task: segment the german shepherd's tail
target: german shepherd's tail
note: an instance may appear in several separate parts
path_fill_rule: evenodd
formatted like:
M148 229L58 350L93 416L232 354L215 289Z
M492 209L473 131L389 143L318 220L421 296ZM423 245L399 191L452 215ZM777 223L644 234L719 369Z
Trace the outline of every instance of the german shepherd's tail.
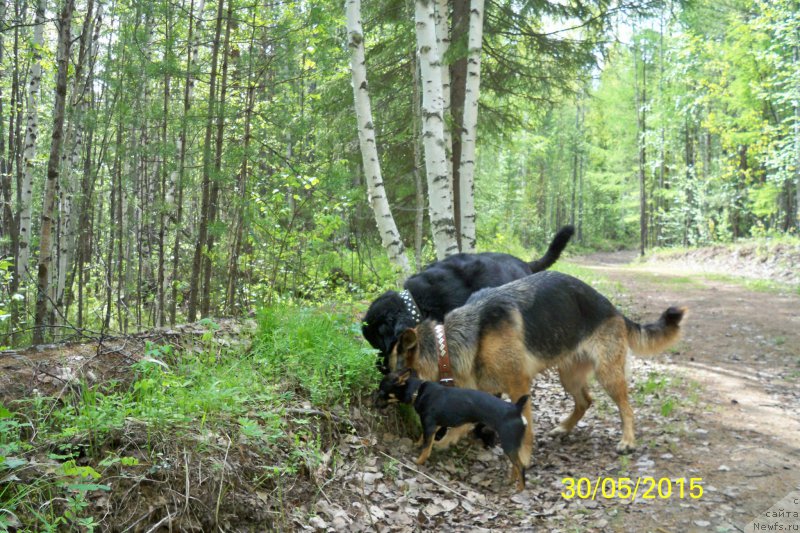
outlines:
M523 413L526 406L530 403L531 399L530 395L524 395L515 403L516 411L516 416L522 420L522 432L519 436L519 447L516 453L518 459L522 466L526 468L530 465L533 449L533 444L532 440L526 437L533 432L528 430L527 426L528 422ZM524 480L524 468L522 474Z
M556 234L550 244L546 253L540 258L528 263L532 273L534 273L546 270L557 261L575 231L573 226L568 225L561 228Z
M656 322L642 325L625 318L628 342L632 351L641 355L655 354L667 348L680 338L680 324L687 312L687 307L670 307L664 311Z

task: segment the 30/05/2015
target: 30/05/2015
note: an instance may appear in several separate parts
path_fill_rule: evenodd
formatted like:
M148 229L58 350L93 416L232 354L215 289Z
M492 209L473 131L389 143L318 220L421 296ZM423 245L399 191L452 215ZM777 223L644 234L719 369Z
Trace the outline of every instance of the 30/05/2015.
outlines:
M699 499L703 496L702 478L683 478L672 479L667 477L657 478L647 476L634 478L622 477L618 478L610 477L600 477L593 481L586 477L576 478L565 477L561 481L565 488L561 493L563 498L569 500L574 498L595 500L599 497L605 499L618 499L634 501L638 498L645 499L655 499L684 498Z

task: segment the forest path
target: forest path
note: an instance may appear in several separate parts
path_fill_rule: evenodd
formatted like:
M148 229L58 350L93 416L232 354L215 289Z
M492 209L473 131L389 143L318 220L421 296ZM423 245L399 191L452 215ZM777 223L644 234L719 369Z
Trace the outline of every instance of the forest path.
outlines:
M575 261L618 283L631 301L627 307L636 317L649 321L669 305L687 305L689 309L679 355L670 357L667 368L700 385L698 405L688 413L697 424L702 446L682 442L683 460L669 468L670 475L692 475L685 468L696 469L710 497L712 485L730 512L717 518L699 519L701 525L728 520L739 527L800 485L800 462L800 297L794 292L759 292L748 289L738 281L722 281L695 271L685 263L668 262L628 263L635 257L630 252L583 256ZM678 510L678 506L670 501L664 510L675 526L680 515L695 515L691 508Z
M636 254L622 252L578 257L571 261L606 277L617 290L603 291L634 320L651 323L669 305L686 305L690 310L681 342L663 355L633 358L631 392L636 420L637 450L629 456L618 456L613 450L620 433L617 409L596 383L591 384L595 402L574 433L561 440L546 435L573 406L553 373L540 376L534 384L534 413L537 441L526 490L516 495L504 477L508 463L498 449L486 450L474 442L461 443L447 451L435 452L423 467L412 464L417 452L410 440L388 433L377 437L360 468L345 477L345 488L355 480L367 506L346 512L351 525L384 531L410 528L443 530L670 531L738 531L800 485L800 296L795 292L755 292L741 283L689 270L685 264L656 263L630 264ZM595 497L565 499L563 478L585 478L594 485L598 479L642 478L637 499L602 498L602 488ZM667 481L646 496L647 477L671 479L671 494L667 497ZM703 491L701 498L690 498L690 478L699 478ZM336 515L324 501L316 510L321 517ZM685 477L685 490L682 499L678 480Z

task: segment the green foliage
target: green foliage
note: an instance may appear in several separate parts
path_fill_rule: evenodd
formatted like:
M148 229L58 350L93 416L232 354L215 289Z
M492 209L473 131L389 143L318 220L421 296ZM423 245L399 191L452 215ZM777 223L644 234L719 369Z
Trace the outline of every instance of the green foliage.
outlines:
M197 350L177 350L171 346L148 343L142 357L130 367L130 381L95 384L80 382L67 387L59 399L36 395L8 406L0 405L0 479L13 481L0 484L0 531L23 526L38 531L70 529L90 531L101 526L89 512L89 500L94 494L115 489L110 475L141 474L159 468L165 447L183 441L202 447L216 441L218 435L229 435L232 441L251 447L266 457L281 457L262 474L261 482L316 470L327 447L301 406L310 401L319 411L338 409L364 396L376 383L375 355L364 347L354 310L347 306L340 309L285 306L263 309L259 315L258 337L251 351L226 349L218 338L219 324L209 320L201 322L207 332L200 337ZM128 438L137 444L123 451L115 443ZM27 441L35 430L36 446ZM16 473L26 469L24 482Z
M375 352L360 340L360 329L356 317L321 309L275 307L261 309L258 316L259 328L253 352L254 356L274 379L289 384L305 396L309 396L315 405L347 404L353 397L376 383Z

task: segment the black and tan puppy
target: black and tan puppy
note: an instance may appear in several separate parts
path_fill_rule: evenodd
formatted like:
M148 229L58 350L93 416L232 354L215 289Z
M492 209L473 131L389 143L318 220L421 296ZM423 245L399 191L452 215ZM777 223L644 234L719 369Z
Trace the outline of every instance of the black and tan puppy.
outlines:
M525 407L529 408L530 396L522 396L514 405L481 391L443 386L434 382L420 380L409 367L385 376L381 383L376 400L378 408L393 403L411 404L419 416L423 430L422 439L422 452L416 460L416 464L423 464L430 455L436 432L441 428L459 427L468 424L482 423L498 432L502 448L512 464L512 474L518 491L524 490L525 468L529 466L532 452L531 442L525 440L527 420L522 414Z
M389 372L386 359L399 336L405 329L415 326L424 319L430 318L441 321L446 313L464 304L473 293L487 287L495 287L546 269L556 262L574 232L573 226L565 226L556 234L544 256L537 260L526 262L508 254L497 253L457 254L430 264L424 270L406 279L403 292L387 291L371 304L363 320L362 332L367 341L379 351L378 367L385 374Z
M633 412L629 403L626 376L626 359L629 351L641 354L655 353L667 348L679 338L681 321L687 309L669 307L654 324L640 325L628 319L607 299L587 284L573 277L557 272L542 272L499 287L478 292L463 306L447 314L443 323L452 376L457 386L507 394L515 401L530 393L532 379L543 370L556 366L563 386L575 399L574 411L552 433L569 433L592 404L586 379L593 370L600 383L618 406L622 422L622 437L616 448L622 454L635 448ZM439 380L439 343L435 338L435 321L427 320L414 329L407 329L400 337L390 357L390 367L406 366L416 371L425 380ZM533 438L530 403L525 410L531 442Z

